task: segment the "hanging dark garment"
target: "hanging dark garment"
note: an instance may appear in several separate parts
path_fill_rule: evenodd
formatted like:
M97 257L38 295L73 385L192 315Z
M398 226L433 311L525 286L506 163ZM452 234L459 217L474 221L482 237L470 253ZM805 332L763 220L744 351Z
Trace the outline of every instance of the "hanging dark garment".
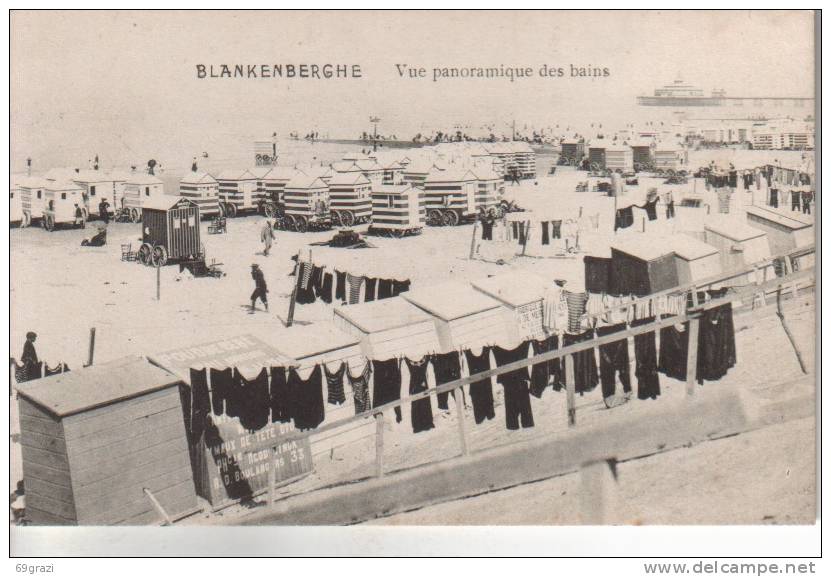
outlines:
M616 391L616 375L622 384L624 393L631 392L631 386L629 368L630 370L627 339L623 338L621 340L599 346L600 366L600 377L603 397L607 398L614 395ZM626 324L622 323L617 325L597 327L597 338L625 330Z
M411 402L411 420L413 432L416 433L433 429L434 425L431 402L430 397ZM414 395L428 390L427 375L427 369L429 365L429 357L426 356L419 361L415 362L405 359L410 375L409 394Z
M549 221L542 221L541 224L542 232L542 236L541 245L550 245L549 232Z
M482 221L482 240L492 240L492 238L494 223L491 221Z
M666 217L667 219L674 218L675 214L674 205L674 201L670 201L667 203L666 210Z
M699 349L697 367L697 379L700 384L705 380L720 380L736 363L736 353L734 327L731 302L718 307L706 310L700 319L699 338ZM720 298L726 294L726 290L719 291L709 291L712 298Z
M365 282L365 302L375 301L376 296L376 287L378 279L366 277Z
M489 420L495 418L493 390L492 392L492 379L490 377L470 384L469 391L472 403L475 423L479 424L486 419ZM484 347L482 353L478 356L473 354L470 350L465 350L465 354L470 376L490 369L490 347Z
M393 296L397 296L402 293L409 291L411 282L410 280L399 281L397 280L393 280L392 293Z
M230 416L236 416L230 414L229 410L231 402L229 398L232 393L233 385L233 372L231 368L221 370L210 368L210 383L213 414L218 415L228 414Z
M326 303L331 305L333 296L333 276L331 272L326 272L321 275L319 284L315 286L315 295Z
M315 292L315 285L322 284L322 268L301 262L300 264L301 270L301 279L297 286L296 301L297 304L311 304L316 301ZM305 271L308 271L308 282L305 282Z
M811 214L811 203L813 200L813 194L812 190L807 192L803 192L802 196L803 212L805 214Z
M352 389L353 399L356 415L365 412L370 409L369 379L372 372L371 364L368 360L363 370L356 378L352 374L347 364L346 375Z
M687 355L689 336L689 322L683 323L683 330L679 331L674 325L660 329L659 371L669 377L681 380L685 380L687 375Z
M461 377L461 370L459 353L454 350L448 353L432 355L431 360L434 369L434 373L437 386L460 379ZM450 392L437 393L437 404L439 409L445 410L449 410L448 399Z
M512 238L515 240L520 238L520 223L516 221L514 221L510 224L512 224Z
M531 371L531 382L530 393L540 399L545 388L552 383L554 390L560 390L562 385L561 365L559 359L554 359L533 365ZM531 341L533 354L537 355L554 350L558 349L558 340L557 335L551 335L545 339Z
M269 423L270 401L268 377L268 372L264 367L254 379L249 380L242 376L240 372L235 369L235 387L240 399L240 407L239 416L241 425L250 432L258 431Z
M334 298L343 302L346 302L346 272L343 272L335 270L336 282L335 294Z
M573 354L575 382L575 392L581 394L588 392L596 388L598 381L597 364L595 356L594 349L590 349ZM562 346L565 347L569 345L593 339L594 335L592 330L588 330L581 334L564 334Z
M656 399L660 394L660 386L657 361L657 352L655 338L655 331L634 336L635 356L635 374L638 381L638 399ZM631 323L632 327L645 325L655 321L654 317L648 317L635 320Z
M330 372L326 365L323 365L325 377L327 383L328 403L338 405L342 404L346 401L343 381L346 368L346 363L342 362L338 370L334 372Z
M587 255L584 257L585 287L587 292L592 293L611 293L610 286L612 259L610 258L595 257Z
M614 230L626 228L633 225L634 221L634 216L632 206L627 207L616 210Z
M374 377L373 388L373 409L390 402L401 399L400 393L402 381L400 366L400 362L398 358L392 358L382 361L376 360L372 360ZM400 406L396 406L394 410L396 417L396 422L402 422L402 412Z
M521 426L525 428L534 426L532 410L530 402L529 379L528 368L522 368L498 376L497 381L503 385L505 402L506 427L511 430L516 430ZM497 346L493 347L493 351L497 366L501 366L527 358L529 341L526 341L513 350L506 350Z
M801 195L800 191L793 190L795 191L791 191L791 207L792 211L800 211L801 205Z
M528 224L527 222L519 223L519 244L523 246L527 244L527 240Z
M552 239L561 239L562 220L555 220L551 221L552 229Z
M325 411L322 388L322 373L320 365L316 365L307 379L303 380L294 368L290 368L287 382L290 398L290 411L296 428L303 430L316 428L325 419Z
M272 423L276 422L287 423L291 421L290 393L288 387L286 377L286 369L283 367L271 367L270 399L271 417Z
M389 279L379 279L377 289L377 299L379 300L392 297L393 295L393 281Z
M659 199L657 198L650 202L646 202L641 208L645 210L647 213L648 220L652 221L657 219L657 204Z
M769 205L772 207L777 208L779 203L778 202L778 190L776 189L770 189L769 192Z
M206 424L206 420L212 411L210 395L208 388L207 373L206 369L196 369L190 368L191 397L190 406L190 425L189 430L191 447L202 437Z
M737 175L737 171L735 170L731 170L728 174L728 186L732 188L737 188L738 184Z

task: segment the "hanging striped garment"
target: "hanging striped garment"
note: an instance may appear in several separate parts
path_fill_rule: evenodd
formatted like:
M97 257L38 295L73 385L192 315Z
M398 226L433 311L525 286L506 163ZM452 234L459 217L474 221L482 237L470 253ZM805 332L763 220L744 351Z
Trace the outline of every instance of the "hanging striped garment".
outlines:
M360 302L361 289L363 284L364 278L363 276L355 276L350 273L347 273L347 282L349 286L349 298L348 300L349 304L356 304Z
M359 376L353 377L347 364L346 375L352 388L355 411L356 415L367 411L370 407L369 380L371 373L371 362L367 361L364 369Z
M581 321L582 317L586 311L586 307L588 300L588 294L584 292L580 293L571 292L567 290L563 290L563 294L565 299L568 310L568 332L577 333L581 331Z
M310 263L300 262L301 274L301 288L304 290L308 290L312 272L314 267Z

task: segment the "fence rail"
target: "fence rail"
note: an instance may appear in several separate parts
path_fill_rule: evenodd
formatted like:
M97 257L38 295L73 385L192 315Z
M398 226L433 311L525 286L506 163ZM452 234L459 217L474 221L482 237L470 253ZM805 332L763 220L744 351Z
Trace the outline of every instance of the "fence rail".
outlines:
M795 286L798 281L814 277L814 268L793 272L791 266L786 266L789 274L769 280L746 286L736 292L701 303L696 302L693 307L682 313L665 318L656 317L654 322L567 346L471 375L373 408L361 414L323 425L313 430L291 433L280 439L280 444L321 434L374 418L376 423L375 477L384 476L384 412L437 394L453 392L459 425L460 456L469 455L468 433L463 417L463 404L461 400L461 388L469 384L556 359L565 359L568 427L575 427L577 422L574 365L574 354L639 335L658 331L663 328L689 321L686 388L688 396L694 393L697 376L698 334L700 318L704 312L746 297L752 298L770 291L778 291L787 286ZM813 252L813 247L808 247L763 261L772 264L774 260L785 258L788 263L793 255L804 256ZM676 287L674 291L696 290L703 286L711 286L718 283L719 279L712 277L680 289ZM741 272L719 277L722 281L755 272L761 266L757 262L754 267ZM269 506L275 503L274 487L269 486ZM274 468L275 462L272 457L269 464L270 472ZM625 306L631 306L638 301L632 301ZM272 453L278 449L274 445Z

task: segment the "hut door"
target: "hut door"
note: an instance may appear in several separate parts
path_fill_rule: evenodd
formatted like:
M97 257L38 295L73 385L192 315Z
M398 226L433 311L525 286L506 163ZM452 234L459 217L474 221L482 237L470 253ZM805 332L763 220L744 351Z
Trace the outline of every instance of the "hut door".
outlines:
M240 186L242 191L243 201L243 207L249 207L253 205L253 195L255 184L254 182L242 182Z
M475 203L475 183L466 183L465 185L467 200L467 212L475 212L476 208Z

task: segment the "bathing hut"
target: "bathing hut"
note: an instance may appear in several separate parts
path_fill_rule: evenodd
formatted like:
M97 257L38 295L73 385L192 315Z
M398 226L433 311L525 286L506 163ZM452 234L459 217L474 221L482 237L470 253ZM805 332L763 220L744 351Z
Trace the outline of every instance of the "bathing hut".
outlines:
M588 151L588 158L590 166L593 170L601 170L606 168L606 153L607 145L600 143L594 143L589 146Z
M505 273L471 281L472 286L486 295L496 300L512 314L514 322L508 325L509 330L514 330L510 343L531 338L542 339L546 336L543 326L543 300L548 284L544 279L532 273L524 272L520 273Z
M334 309L334 324L344 331L359 338L362 352L367 358L384 360L394 356L407 356L412 359L419 359L424 355L439 350L440 346L432 316L423 310L400 297L393 297Z
M755 263L768 259L771 255L770 247L767 234L763 231L737 219L719 218L721 215L712 215L704 224L705 241L719 250L722 271L728 273L746 269Z
M70 181L49 181L45 184L44 195L45 205L43 211L42 226L50 232L62 225L72 225L75 221L76 206L83 209L84 204L83 199L84 192L81 187Z
M402 294L401 297L432 315L439 338L442 352L495 343L509 342L514 333L507 312L500 302L478 290L469 284L457 281L448 281L414 289Z
M424 160L415 160L407 165L402 174L403 183L408 185L422 187L425 181L432 171L439 171L444 169L434 165L434 163Z
M28 176L20 179L19 184L21 203L21 209L23 213L22 222L22 226L31 226L34 222L42 220L43 212L46 203L45 198L45 189L50 182L42 178L32 176Z
M372 204L371 191L374 186L380 186L372 183L365 175L360 173L349 172L334 174L328 183L331 215L332 221L335 226L343 226L348 227L370 221L372 212Z
M219 186L217 180L205 172L198 171L189 173L183 177L179 184L179 195L195 203L200 208L200 217L214 217L218 215L220 211L219 204Z
M381 184L386 185L394 185L403 183L403 179L404 165L398 160L390 159L386 161L378 163L382 165L383 175Z
M141 220L142 212L142 208L147 200L162 198L164 194L163 182L156 176L140 172L134 172L124 184L124 193L121 200L122 208L128 211L132 221L137 222Z
M17 385L27 519L35 525L134 525L160 524L164 520L153 502L158 503L171 520L196 512L197 504L184 420L179 378L139 357L134 356Z
M262 197L257 184L259 178L249 169L232 169L221 172L216 178L218 185L219 208L222 215L232 218L241 213L257 212L261 204Z
M517 168L518 174L521 179L531 179L536 178L536 154L531 146L527 142L521 141L512 141L510 145L513 161Z
M661 239L655 236L642 233L621 235L611 244L611 253L610 294L644 296L678 286L678 268L675 261L676 257L672 249Z
M251 170L257 177L257 185L259 193L263 200L263 206L264 214L270 218L275 216L282 211L283 199L283 194L286 184L296 176L305 174L304 172L296 168L285 166L275 166L271 167L259 167ZM326 170L330 170L327 166Z
M321 229L331 227L331 222L329 204L329 188L320 178L303 175L298 175L286 184L283 196L287 227L290 230L295 230L299 232L305 232L310 229Z
M679 148L675 146L666 144L662 144L657 146L654 152L654 164L656 169L667 171L676 171L680 169L682 156Z
M22 177L13 174L10 179L9 213L10 223L14 223L23 225L24 216L21 197L21 183Z
M163 266L169 263L187 261L205 258L200 240L199 207L192 201L185 198L165 195L158 198L152 198L144 201L142 223L142 243L138 252L138 261L146 265Z
M422 190L408 185L383 185L375 189L372 193L372 208L371 227L373 231L386 232L393 236L400 236L419 233L425 225L426 219L426 212Z
M809 245L815 241L815 234L813 222L809 217L796 212L785 214L763 207L753 206L746 209L746 218L749 225L766 233L769 241L771 253L775 255L783 254L798 248Z
M579 165L582 161L586 154L585 143L574 140L566 140L561 143L561 150L560 157L564 164L575 166Z
M686 234L677 234L666 237L662 244L671 248L674 252L679 285L684 285L718 275L722 271L719 250L715 247Z
M498 204L499 199L504 192L504 179L494 171L492 167L481 164L470 169L477 181L477 189L475 195L477 209L488 209Z
M633 150L628 146L610 146L605 149L605 168L611 171L615 171L623 173L633 171Z
M635 170L645 170L649 169L654 165L653 152L653 143L639 141L631 144L633 165Z
M463 169L435 170L430 172L423 185L424 189L425 206L427 211L427 223L432 226L453 226L475 218L477 214L477 207L476 198L478 190L478 180L471 170Z
M83 189L86 200L86 207L88 215L93 216L99 216L99 203L102 198L107 199L111 207L115 207L117 202L115 198L115 183L112 178L108 173L97 170L82 170L73 175L71 180Z
M359 168L364 177L366 177L371 183L373 187L383 184L384 173L384 169L374 158L367 158L355 161L355 165Z

